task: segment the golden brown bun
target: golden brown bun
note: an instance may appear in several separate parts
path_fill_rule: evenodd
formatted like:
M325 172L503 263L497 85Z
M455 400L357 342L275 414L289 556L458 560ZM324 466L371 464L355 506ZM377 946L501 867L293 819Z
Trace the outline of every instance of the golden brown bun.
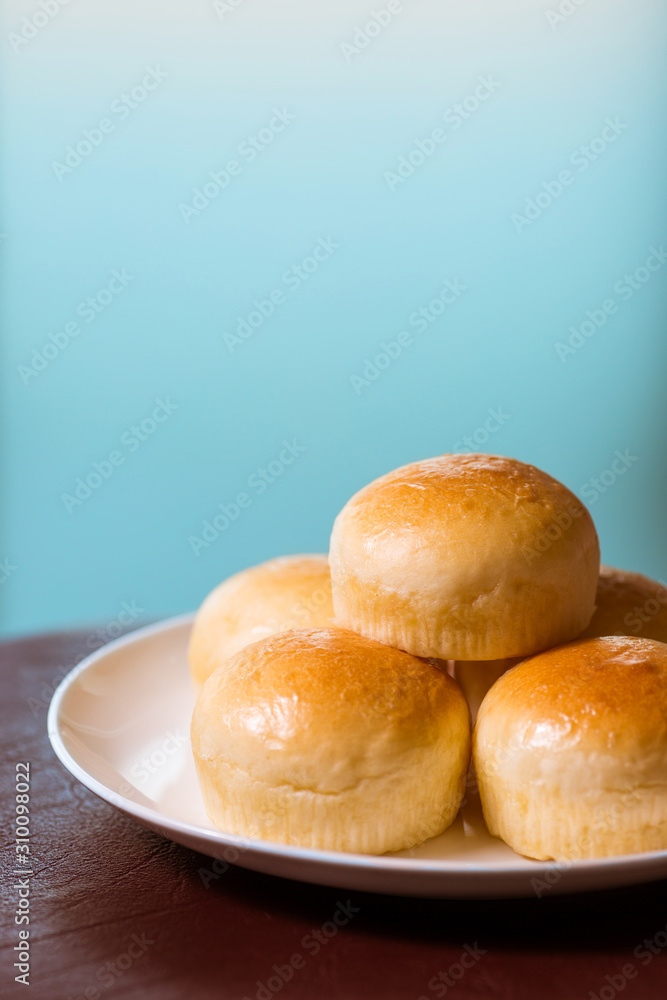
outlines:
M474 722L482 702L488 691L505 672L520 663L522 658L508 658L500 660L476 661L464 661L458 660L453 662L453 675L462 690L470 708L472 720Z
M568 859L601 857L667 849L667 645L651 640L627 637L606 637L577 641L526 660L502 676L489 691L479 711L473 739L473 758L477 773L484 816L490 832L506 841L516 852L538 859Z
M326 555L313 554L278 557L238 573L224 581L209 594L198 611L191 636L188 655L192 677L196 685L201 685L220 664L245 646L276 633L290 629L328 626L333 620L330 574Z
M352 498L335 519L330 548L333 602L338 624L420 656L467 660L491 660L524 656L576 637L592 617L599 569L599 544L591 516L577 497L556 480L532 466L508 458L486 455L446 455L402 467L369 484Z
M639 574L602 565L598 584L595 613L589 625L582 634L581 638L617 635L637 636L667 642L667 588L661 583Z
M588 638L617 635L635 636L667 642L667 589L663 584L640 574L617 569L603 565L600 569L596 598L596 609L589 625L577 638ZM468 701L474 722L480 705L487 692L503 673L521 661L522 657L493 661L455 661L453 675L461 687Z
M213 823L227 832L306 847L377 854L411 847L442 832L452 823L460 805L470 753L470 721L466 702L454 681L436 666L348 631L334 628L284 632L243 649L210 677L201 690L192 719L192 747L206 809Z

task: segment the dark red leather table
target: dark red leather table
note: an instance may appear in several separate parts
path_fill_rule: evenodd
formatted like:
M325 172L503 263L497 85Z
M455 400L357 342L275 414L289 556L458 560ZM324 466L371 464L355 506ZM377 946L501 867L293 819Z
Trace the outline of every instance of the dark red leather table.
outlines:
M666 1000L667 985L667 915L667 881L602 893L490 902L405 899L322 888L257 874L233 867L206 886L199 869L210 870L210 860L148 832L89 793L56 760L46 735L46 703L63 667L74 665L86 650L86 632L32 638L0 645L0 710L2 714L3 916L0 944L0 997L48 1000L126 998L156 1000L243 999L316 1000L417 1000L489 998L501 1000L547 1000L555 998ZM7 820L14 807L15 763L30 762L33 869L30 929L30 987L14 982L17 941L14 838ZM649 940L655 955L642 944Z

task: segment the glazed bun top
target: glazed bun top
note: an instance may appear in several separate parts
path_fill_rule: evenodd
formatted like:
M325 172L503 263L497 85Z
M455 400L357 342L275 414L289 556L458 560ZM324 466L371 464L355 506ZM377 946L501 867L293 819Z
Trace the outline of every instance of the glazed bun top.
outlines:
M332 628L283 632L241 650L210 677L201 690L193 718L193 746L200 759L220 759L269 785L287 783L299 789L325 793L340 793L368 779L394 774L450 753L458 758L469 748L470 726L468 707L456 683L438 667L343 629Z
M599 545L593 521L582 502L560 482L535 467L510 458L481 454L455 454L424 460L400 468L370 483L350 499L336 519L331 540L330 555L335 613L347 627L358 627L351 601L367 600L357 596L361 587L381 597L390 592L405 602L404 619L412 609L429 634L410 645L410 628L405 627L406 649L419 655L459 659L495 659L526 655L576 637L591 619L599 570ZM373 636L386 641L403 637L379 631Z
M501 569L507 557L512 563L519 555L529 563L540 558L541 550L569 550L576 556L581 548L595 548L596 533L588 511L578 498L560 482L535 467L510 458L479 454L454 454L412 463L386 474L360 490L348 503L339 516L335 536L346 527L348 546L357 541L360 563L364 555L376 561L382 559L387 535L391 535L392 549L386 553L386 571L392 577L400 576L403 566L395 564L393 557L402 552L407 560L417 552L436 552L444 558L465 564L473 562L472 555ZM473 563L469 571L472 576L479 571Z
M606 772L616 786L624 772L634 782L639 774L659 776L667 785L667 645L656 641L630 637L603 637L576 641L529 658L502 676L487 693L477 717L475 738L497 762L499 769L515 769L530 753L536 770L531 779L539 780L560 767L558 754L568 753L567 782L590 783L590 765L596 766L598 784L600 772Z

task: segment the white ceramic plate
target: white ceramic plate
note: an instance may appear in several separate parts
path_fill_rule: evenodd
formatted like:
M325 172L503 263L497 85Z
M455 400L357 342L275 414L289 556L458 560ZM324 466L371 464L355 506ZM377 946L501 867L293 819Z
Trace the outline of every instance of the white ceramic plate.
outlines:
M561 865L524 859L485 831L478 802L472 795L450 830L413 850L380 857L303 849L262 841L250 841L218 831L207 818L199 792L189 742L189 728L194 700L185 654L193 616L185 616L139 630L104 647L80 663L58 687L49 709L48 730L53 749L66 768L91 791L145 826L178 843L216 859L208 868L211 881L222 873L228 863L287 878L350 889L402 895L471 898L548 895L638 883L667 876L667 851Z

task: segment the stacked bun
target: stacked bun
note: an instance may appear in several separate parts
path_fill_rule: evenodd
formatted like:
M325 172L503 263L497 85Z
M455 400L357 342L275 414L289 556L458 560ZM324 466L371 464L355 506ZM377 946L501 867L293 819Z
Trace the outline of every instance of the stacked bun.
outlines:
M566 487L537 468L511 459L487 455L447 455L402 467L366 486L347 503L334 522L330 549L333 601L337 620L361 633L421 656L467 660L490 660L527 655L577 636L593 615L599 566L599 547L596 531L587 509Z
M667 588L659 582L642 575L602 565L600 569L595 600L596 608L590 623L577 638L592 638L617 635L633 636L667 642ZM491 661L456 661L453 665L453 674L466 696L474 720L480 705L489 689L507 670L521 662L522 657Z
M489 830L531 857L600 856L667 845L667 703L664 698L667 646L637 638L572 640L633 622L667 639L667 590L664 606L653 580L600 567L599 543L589 511L564 485L535 467L512 459L487 455L445 455L399 468L364 487L345 504L334 523L328 563L320 556L286 557L243 572L222 584L204 602L194 625L190 653L192 675L201 688L192 724L193 751L206 808L213 822L228 832L312 848L377 853L411 847L444 831L457 816L470 757L471 713L459 686L446 673L453 670L478 718L473 743L482 804ZM636 809L597 838L586 824L590 809L604 809L636 790ZM623 697L637 689L637 712L623 708ZM315 607L309 597L315 588L327 596ZM606 661L614 683L604 688ZM590 675L589 687L575 678Z
M190 641L189 658L191 674L195 685L200 686L220 664L249 644L290 629L323 627L331 624L333 619L330 576L327 556L314 554L279 557L242 571L224 581L208 595L197 614Z
M579 638L592 638L611 635L633 636L667 642L667 588L661 583L642 575L602 565L598 582L596 600L596 610L588 626Z

